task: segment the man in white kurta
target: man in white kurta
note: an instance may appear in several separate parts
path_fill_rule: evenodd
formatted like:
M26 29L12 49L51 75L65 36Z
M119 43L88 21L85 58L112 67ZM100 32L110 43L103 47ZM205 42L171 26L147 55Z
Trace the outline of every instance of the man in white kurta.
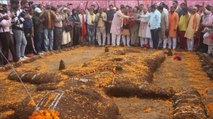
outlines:
M140 37L140 44L142 48L143 46L148 44L148 40L149 40L149 44L151 48L153 47L153 43L152 42L150 29L149 27L150 13L148 13L148 9L145 7L144 6L143 12L141 16L142 16L140 19L140 24L138 36Z
M105 23L107 20L107 16L105 12L103 12L103 8L100 8L99 11L100 12L96 14L96 18L95 21L97 22L97 26L96 30L97 34L98 44L100 46L104 46L106 41L106 30ZM101 38L102 35L102 40Z
M125 9L125 7L123 6L121 6L120 10L119 10L114 14L114 18L113 19L111 28L110 32L112 35L112 45L114 46L118 45L116 46L120 46L120 39L122 31L122 26L123 18L125 18L129 19L130 17L123 14L123 13Z
M194 37L199 28L200 19L202 18L200 16L197 12L196 14L197 8L195 7L193 7L191 11L192 11L191 14L191 15L188 22L188 26L185 33L185 38L187 38L187 47L189 51L192 51L194 48Z

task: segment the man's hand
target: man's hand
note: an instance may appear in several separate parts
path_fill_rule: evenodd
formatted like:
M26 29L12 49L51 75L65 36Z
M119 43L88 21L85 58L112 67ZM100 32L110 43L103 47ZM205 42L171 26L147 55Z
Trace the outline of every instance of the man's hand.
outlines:
M28 19L30 19L30 15L28 14L23 18Z
M99 18L103 18L101 14L100 13Z
M11 13L10 16L12 18L14 18L16 15L13 13Z
M9 20L9 16L7 15L6 15L2 17L4 18L2 19Z
M130 16L129 19L134 19L134 17L132 16Z

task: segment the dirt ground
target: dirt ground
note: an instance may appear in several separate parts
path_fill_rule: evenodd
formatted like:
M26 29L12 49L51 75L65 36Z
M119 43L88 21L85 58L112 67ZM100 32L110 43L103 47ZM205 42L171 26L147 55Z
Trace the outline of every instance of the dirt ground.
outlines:
M202 70L200 60L196 54L192 52L175 52L181 55L182 59L181 61L177 61L172 58L174 57L166 57L165 61L161 65L154 74L154 80L152 85L156 85L163 88L167 88L172 87L176 90L180 90L192 88L197 89L201 94L208 112L209 116L213 116L213 83L208 77L206 73ZM123 118L126 119L132 118L137 119L167 119L172 118L172 101L170 100L155 99L139 98L135 97L129 98L118 98L112 97L113 101L116 103ZM91 60L99 57L104 54L104 47L88 47L84 46L70 51L64 51L61 53L49 56L46 56L33 62L24 65L16 69L17 71L30 70L36 70L39 72L58 72L59 63L61 59L66 63L66 67L75 67L78 65ZM0 72L0 106L11 104L15 104L22 101L27 95L21 83L13 81L6 79L10 71L5 72ZM1 111L1 110L0 117L6 117L6 115L14 114L13 110ZM35 93L36 87L31 84L26 84L26 85L31 93ZM113 48L109 47L110 51L121 49L126 49L122 47L118 48ZM142 52L151 52L146 50L139 48L141 50L145 50ZM145 54L149 56L149 53Z

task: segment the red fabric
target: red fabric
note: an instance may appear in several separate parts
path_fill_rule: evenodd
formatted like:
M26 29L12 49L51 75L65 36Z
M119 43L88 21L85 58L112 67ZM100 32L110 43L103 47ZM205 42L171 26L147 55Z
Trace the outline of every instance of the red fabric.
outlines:
M125 26L126 25L129 23L130 28L134 26L134 20L131 19L130 21L127 19L125 17L123 21ZM128 12L126 15L131 17L132 15L133 17L133 13L132 12Z
M134 19L131 19L130 22L130 27L131 29L134 25L135 24ZM129 16L133 17L131 16L134 16L132 11L131 13L130 11Z
M211 40L213 40L213 32L211 32L210 35Z
M185 31L179 31L178 34L180 41L179 48L182 49L186 49L186 43L187 45L186 41L186 38L184 37L185 35Z
M82 37L83 39L86 35L86 27L84 17L84 11L82 9Z

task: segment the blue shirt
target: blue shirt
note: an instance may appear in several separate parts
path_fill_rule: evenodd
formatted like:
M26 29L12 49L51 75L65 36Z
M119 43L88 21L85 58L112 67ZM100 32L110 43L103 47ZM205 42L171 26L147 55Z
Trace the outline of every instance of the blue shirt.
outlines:
M151 30L160 28L161 20L161 14L158 10L154 10L156 11L150 13L150 19L149 23L150 27Z

